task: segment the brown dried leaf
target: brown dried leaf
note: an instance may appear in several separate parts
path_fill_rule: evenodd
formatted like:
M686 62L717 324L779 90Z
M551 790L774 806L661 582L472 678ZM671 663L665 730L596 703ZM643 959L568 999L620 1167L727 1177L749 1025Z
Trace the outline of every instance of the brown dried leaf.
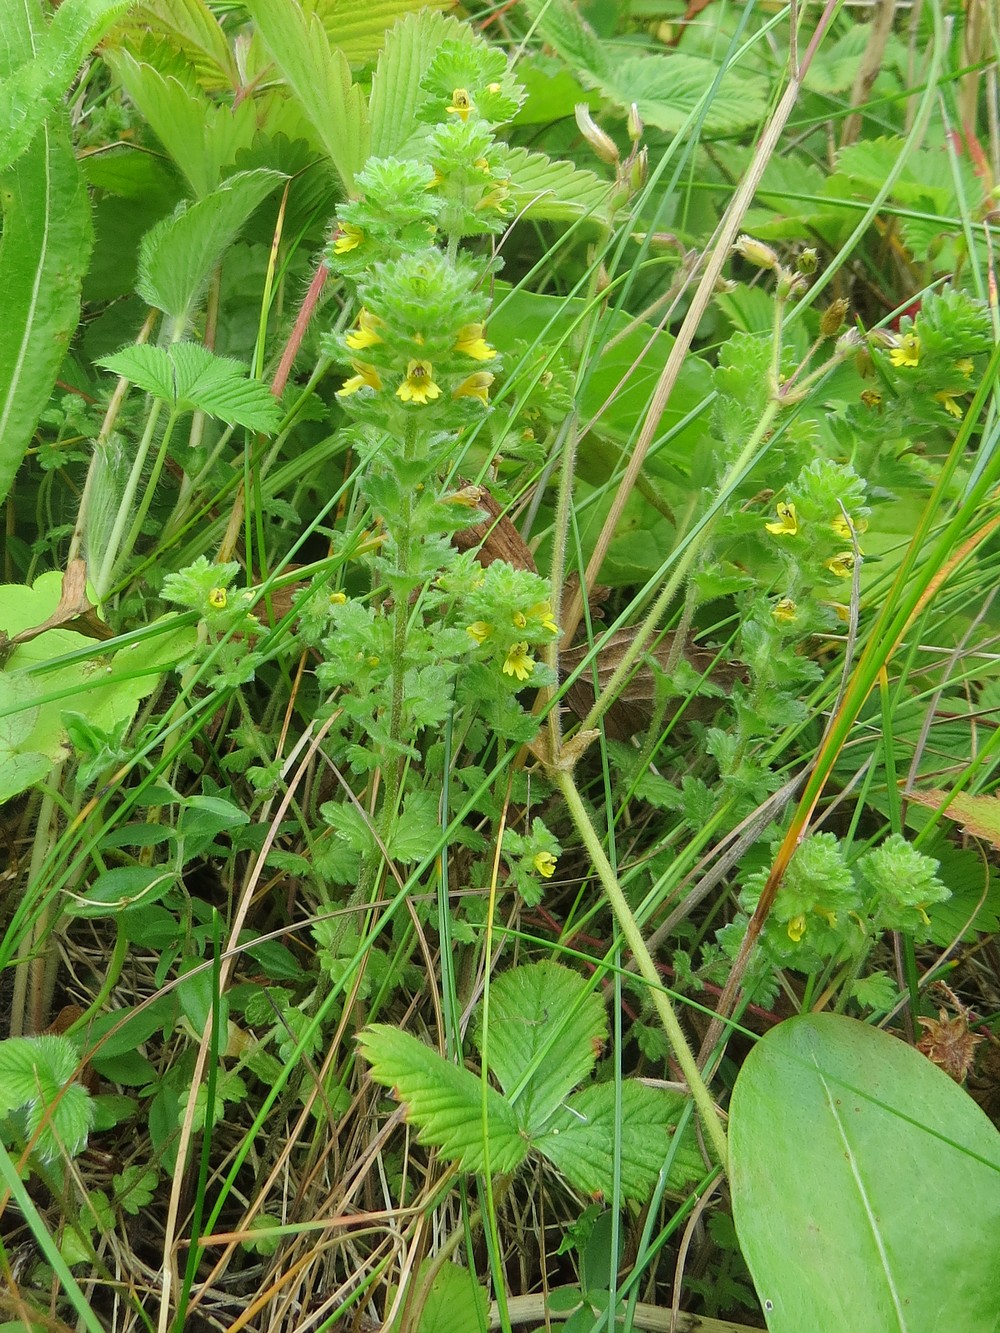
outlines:
M652 722L655 696L655 675L647 659L652 656L663 670L669 666L675 635L668 631L654 648L648 649L616 700L605 714L605 730L610 739L625 740L645 730ZM734 663L717 661L718 655L714 650L697 648L687 644L681 654L693 668L728 693L736 681L743 678L743 670ZM635 639L635 628L626 628L616 632L603 642L597 657L597 681L602 690L607 684ZM578 717L585 718L595 702L592 666L565 693L566 702ZM560 670L565 678L592 652L589 645L580 643L560 653ZM685 716L702 719L712 714L718 706L717 698L700 696L685 705ZM679 701L667 711L667 718L674 716L683 702Z
M452 543L461 552L475 549L476 559L484 568L497 560L505 560L514 567L537 573L537 567L532 554L515 527L486 486L479 486L476 507L487 515L481 522L452 533ZM460 481L460 485L467 491L468 484Z
M994 847L1000 849L1000 796L977 796L964 793L952 794L939 789L926 792L911 792L908 799L934 810L939 810L947 801L947 808L943 810L943 817L959 823L966 832L986 840Z
M86 593L87 568L85 560L75 559L70 561L62 581L60 600L54 613L43 624L25 629L10 639L10 646L30 641L47 631L58 628L71 629L89 637L106 640L115 636L109 626L100 620Z

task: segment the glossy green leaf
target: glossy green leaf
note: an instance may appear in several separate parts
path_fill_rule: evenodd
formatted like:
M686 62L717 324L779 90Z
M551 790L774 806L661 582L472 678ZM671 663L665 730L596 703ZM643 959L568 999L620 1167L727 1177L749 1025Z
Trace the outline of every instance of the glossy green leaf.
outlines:
M850 1329L852 1333L994 1333L1000 1326L996 1273L1000 1272L1000 1135L969 1095L909 1045L859 1022L833 1015L808 1015L783 1023L758 1043L745 1062L736 1083L730 1108L730 1170L734 1215L740 1243L773 1333L801 1333L805 1329Z

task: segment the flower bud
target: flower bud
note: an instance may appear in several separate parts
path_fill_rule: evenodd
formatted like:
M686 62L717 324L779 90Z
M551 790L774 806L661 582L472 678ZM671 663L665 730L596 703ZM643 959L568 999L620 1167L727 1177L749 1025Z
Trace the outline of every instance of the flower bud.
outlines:
M629 167L629 183L632 189L636 193L642 189L648 178L648 149L644 147L633 157Z
M779 262L776 252L765 244L748 235L744 234L738 238L733 247L734 251L749 262L764 270L778 270Z
M807 248L802 251L798 257L797 264L798 272L806 276L810 276L815 273L818 265L818 258L817 251L813 248Z
M842 327L849 308L847 300L843 298L838 298L831 303L823 313L820 322L820 335L825 339L833 338L838 334Z
M644 126L640 116L637 104L633 102L630 106L627 119L627 130L630 140L634 143L638 143L642 136L644 130Z
M617 166L620 159L619 151L613 140L595 123L586 104L577 104L574 109L575 117L578 128L599 159L609 165Z

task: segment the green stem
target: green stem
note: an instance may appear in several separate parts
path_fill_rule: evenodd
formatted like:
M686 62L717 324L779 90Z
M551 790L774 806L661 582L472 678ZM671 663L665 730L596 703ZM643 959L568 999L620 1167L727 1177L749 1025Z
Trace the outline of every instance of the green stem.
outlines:
M727 1168L728 1158L727 1141L722 1122L668 997L662 986L658 972L571 774L567 771L556 769L553 776L563 795L572 818L581 836L613 910L620 930L642 976L650 986L650 996L700 1115L704 1129L721 1164Z
M144 465L164 403L160 400L153 400L146 426L137 449L136 454L99 570L93 580L99 604L103 601L111 584L130 511L135 498Z

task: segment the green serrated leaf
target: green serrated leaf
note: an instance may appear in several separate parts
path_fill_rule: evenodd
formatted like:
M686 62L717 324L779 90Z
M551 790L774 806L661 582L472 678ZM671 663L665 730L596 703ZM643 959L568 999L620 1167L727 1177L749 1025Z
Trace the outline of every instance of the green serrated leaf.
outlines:
M97 364L131 381L143 390L163 399L177 412L200 411L229 423L264 433L274 433L282 416L280 406L264 384L246 377L246 366L237 360L218 356L200 344L187 342L163 348L146 344L129 346L111 356L99 359Z
M602 1001L580 974L552 962L545 961L508 970L493 983L490 995L487 1055L490 1069L529 1130L541 1129L558 1104L593 1070L600 1045L607 1036L607 1021Z
M417 11L423 12L452 7L453 0L373 0L363 4L344 4L342 0L310 0L309 8L316 13L332 46L342 51L352 65L368 64L378 54L394 27Z
M64 1036L45 1035L31 1038L15 1038L0 1043L0 1115L5 1116L23 1108L26 1134L41 1159L49 1162L64 1152L74 1155L84 1148L93 1119L93 1106L85 1087L73 1081L80 1063L79 1056L72 1042Z
M380 157L394 155L411 136L418 108L423 99L419 85L432 57L444 40L473 41L472 29L450 16L445 16L428 8L397 23L387 35L373 76L369 104L372 155Z
M319 16L299 5L288 5L285 0L245 0L245 5L260 36L297 101L317 138L336 168L346 192L351 193L355 176L369 155L369 136L367 112L360 87L352 82L350 67L344 52L333 46Z
M704 1175L704 1164L693 1135L689 1132L674 1146L670 1137L684 1107L684 1097L631 1080L621 1083L621 1111L618 1119L614 1084L597 1084L574 1095L550 1120L543 1133L534 1137L534 1146L557 1167L574 1187L591 1195L612 1196L615 1177L614 1146L616 1131L621 1137L620 1188L625 1198L641 1202L647 1198L673 1146L674 1152L669 1179L675 1188Z
M181 56L201 87L209 91L230 92L239 86L240 72L224 30L203 0L148 0L133 6L118 25L112 39L142 42L151 32L156 40Z
M156 1170L137 1164L126 1167L122 1173L113 1176L113 1182L115 1202L127 1213L132 1216L137 1216L152 1202L158 1182L158 1174Z
M405 864L416 863L432 853L441 840L437 798L431 792L416 790L407 796L403 809L392 830L387 849L393 858Z
M371 1025L359 1035L358 1042L376 1081L392 1089L398 1100L405 1104L408 1121L417 1128L419 1142L436 1147L466 1171L506 1173L513 1170L523 1161L529 1146L512 1108L493 1088L483 1088L481 1080L463 1067L452 1064L417 1039L389 1025ZM484 1138L484 1105L488 1138Z
M127 8L129 0L63 0L47 29L37 20L31 21L28 6L5 5L2 15L3 36L0 40L0 170L6 169L28 148L44 121L53 111L69 88L84 57L111 27L117 17ZM29 42L24 41L30 23L34 36Z
M512 204L518 214L535 218L559 221L572 221L594 214L605 222L607 206L613 187L593 173L564 161L555 161L543 154L519 147L510 150L505 158L505 165L511 172L509 187Z
M257 207L284 177L282 173L259 168L233 175L219 188L193 204L182 203L172 216L158 223L143 239L140 250L137 290L144 300L169 314L182 326L189 320L215 266Z

